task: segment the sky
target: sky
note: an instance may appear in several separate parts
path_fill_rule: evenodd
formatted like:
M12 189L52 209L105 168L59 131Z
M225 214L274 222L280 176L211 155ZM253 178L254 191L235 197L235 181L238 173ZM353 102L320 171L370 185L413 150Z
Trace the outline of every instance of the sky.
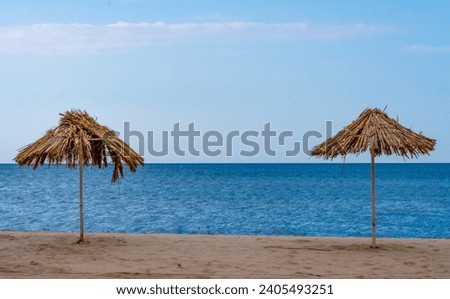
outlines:
M325 161L307 156L307 149L325 140L327 134L335 134L368 107L383 109L405 126L437 140L436 150L427 155L406 162L450 162L450 138L447 130L450 123L450 3L446 1L352 1L177 0L146 1L142 0L3 1L0 13L0 133L3 138L0 147L0 163L11 163L20 148L34 141L58 124L59 114L72 109L85 110L103 124L117 131L121 139L127 135L132 148L143 152L146 163L220 163L259 162L316 163ZM180 138L180 146L187 155L181 156L175 153L171 133L177 124L184 131L191 123L199 133L193 145L201 154L197 156L188 151L188 137ZM205 132L217 131L211 142L217 141L217 133L223 136L222 145L215 143L216 157L203 153ZM149 153L149 141L154 139L153 149L163 149L163 130L168 132L168 155L156 156ZM346 157L346 162L370 162L367 154ZM275 136L269 138L270 148L266 151L267 140L262 133L268 123ZM402 156L379 157L378 162L404 162ZM239 136L231 139L230 156L226 152L227 135L236 130ZM301 150L297 155L286 155L299 141ZM255 149L255 142L259 148L258 154L250 157L241 154ZM284 143L280 143L282 132L291 132ZM248 131L246 143L242 142L243 134Z

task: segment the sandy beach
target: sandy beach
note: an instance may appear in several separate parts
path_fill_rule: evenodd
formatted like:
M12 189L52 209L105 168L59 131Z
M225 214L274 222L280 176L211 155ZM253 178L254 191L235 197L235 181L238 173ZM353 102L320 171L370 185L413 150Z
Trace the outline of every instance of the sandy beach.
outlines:
M144 234L119 234L113 233L87 234L87 244L75 244L78 235L74 233L42 232L14 232L2 231L0 235L0 278L410 278L450 278L450 239L378 239L379 249L370 249L370 239L358 238L275 237L255 236L186 235Z

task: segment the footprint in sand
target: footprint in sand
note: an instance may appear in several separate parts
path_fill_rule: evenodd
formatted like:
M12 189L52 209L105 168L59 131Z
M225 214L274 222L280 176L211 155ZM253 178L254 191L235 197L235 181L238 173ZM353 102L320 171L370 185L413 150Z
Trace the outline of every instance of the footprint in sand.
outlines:
M17 239L13 236L11 235L0 235L0 240L5 240L12 241Z

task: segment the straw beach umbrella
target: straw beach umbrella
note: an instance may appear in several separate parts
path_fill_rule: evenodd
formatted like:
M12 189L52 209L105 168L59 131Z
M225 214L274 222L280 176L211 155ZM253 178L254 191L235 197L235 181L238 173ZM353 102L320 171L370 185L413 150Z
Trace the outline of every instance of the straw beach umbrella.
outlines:
M332 159L338 156L345 156L348 154L358 154L369 150L371 156L372 198L372 247L376 247L376 224L375 201L375 157L379 156L383 154L388 155L394 154L409 158L416 157L421 154L427 154L435 148L436 140L424 136L400 125L397 121L391 118L385 113L379 109L372 109L366 108L360 115L360 116L349 125L345 127L333 137L314 147L311 152L311 155L324 157L326 159Z
M43 137L19 150L18 155L13 159L21 166L30 166L34 169L45 163L59 165L65 162L67 166L72 169L79 167L80 199L79 205L80 209L80 238L78 242L84 242L83 205L83 167L90 165L102 168L107 167L110 162L115 166L112 175L112 182L116 182L123 173L123 163L129 167L130 171L135 172L139 164L143 165L144 159L134 151L125 143L116 136L113 130L105 126L100 125L90 116L84 111L76 110L72 110L61 115L59 125L55 128L48 131Z

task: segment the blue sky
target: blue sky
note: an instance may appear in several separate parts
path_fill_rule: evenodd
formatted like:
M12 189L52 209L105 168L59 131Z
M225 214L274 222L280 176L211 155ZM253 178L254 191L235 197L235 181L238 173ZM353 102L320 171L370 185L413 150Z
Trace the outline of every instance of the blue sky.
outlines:
M0 148L0 162L11 162L19 148L35 140L58 123L59 113L74 108L86 110L100 122L123 133L124 123L128 121L132 130L154 131L158 149L162 130L171 130L177 121L184 130L192 121L199 131L218 130L224 135L231 131L262 131L267 121L275 131L294 131L291 141L300 140L306 131L314 130L324 134L326 120L332 120L333 134L357 117L367 107L385 108L390 117L398 118L402 124L437 140L437 150L412 162L450 162L450 140L447 128L450 123L450 4L446 1L379 1L370 3L359 1L206 1L170 1L111 0L107 1L3 1L0 14L0 132L3 138ZM172 162L323 162L302 154L286 158L281 147L274 158L263 154L248 159L240 156L196 157L189 156L145 157L147 163ZM369 162L367 155L346 158L348 162ZM403 162L402 157L379 157L384 162ZM311 146L323 141L324 137L310 139ZM137 147L137 138L131 138L132 147ZM243 146L236 144L236 152ZM256 141L262 145L262 136Z

